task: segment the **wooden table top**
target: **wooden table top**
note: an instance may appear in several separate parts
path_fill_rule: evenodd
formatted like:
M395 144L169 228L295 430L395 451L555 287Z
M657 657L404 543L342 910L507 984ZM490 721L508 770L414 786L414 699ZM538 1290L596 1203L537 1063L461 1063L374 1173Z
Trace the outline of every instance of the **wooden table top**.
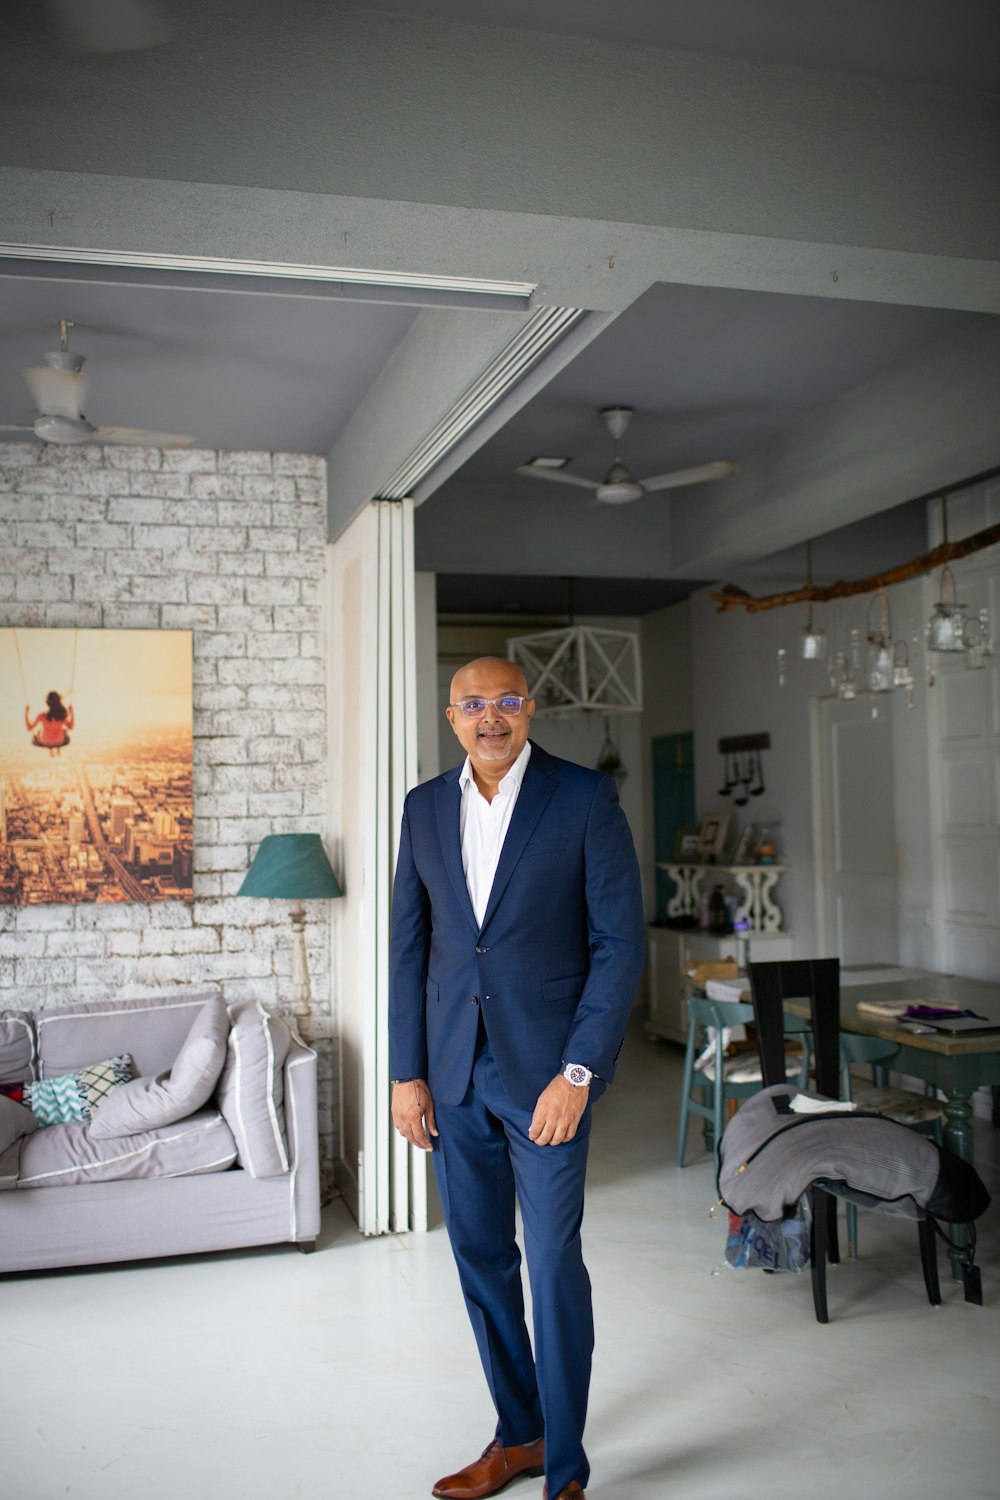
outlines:
M889 1038L906 1046L950 1056L962 1056L1000 1051L1000 984L948 975L929 973L914 977L856 985L850 983L841 985L841 1022L844 1029ZM862 1002L896 1001L914 1005L952 1005L974 1011L994 1023L994 1029L980 1031L915 1033L901 1025L901 1018L881 1017L857 1007Z

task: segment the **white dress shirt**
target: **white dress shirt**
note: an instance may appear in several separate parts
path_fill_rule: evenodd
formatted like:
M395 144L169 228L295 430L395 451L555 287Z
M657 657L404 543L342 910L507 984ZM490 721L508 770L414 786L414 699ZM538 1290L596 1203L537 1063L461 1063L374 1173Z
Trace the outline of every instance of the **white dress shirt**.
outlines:
M460 777L461 792L460 827L462 860L469 894L478 924L482 925L503 846L531 752L531 742L527 742L518 757L498 784L497 791L491 803L481 794L475 782L469 757L467 757Z

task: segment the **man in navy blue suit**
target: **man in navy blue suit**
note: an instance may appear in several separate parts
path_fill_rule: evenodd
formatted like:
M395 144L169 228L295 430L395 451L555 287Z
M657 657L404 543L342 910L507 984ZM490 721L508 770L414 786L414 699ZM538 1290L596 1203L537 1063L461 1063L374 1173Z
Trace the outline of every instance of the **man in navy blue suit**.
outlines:
M593 1345L591 1292L580 1240L592 1103L612 1079L643 961L644 937L639 875L630 832L610 778L550 755L527 739L534 704L521 669L506 659L486 657L467 664L453 678L447 716L468 757L464 765L414 789L406 800L393 898L390 1027L393 1121L407 1141L433 1154L440 1194L465 1300L498 1419L494 1437L479 1459L438 1481L432 1492L442 1500L477 1500L496 1493L519 1475L545 1474L550 1500L581 1500L590 1473L583 1442ZM515 1197L521 1209L533 1307L534 1353L526 1329L515 1226Z

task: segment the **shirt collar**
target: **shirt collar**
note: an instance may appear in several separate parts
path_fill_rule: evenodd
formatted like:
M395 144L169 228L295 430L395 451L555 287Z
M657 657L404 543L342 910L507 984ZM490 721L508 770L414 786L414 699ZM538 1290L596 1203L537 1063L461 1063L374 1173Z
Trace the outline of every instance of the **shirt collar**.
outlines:
M526 740L525 745L513 764L498 784L498 792L506 796L520 789L531 752L531 742ZM475 787L470 757L467 755L459 780L460 788L463 793L470 785Z

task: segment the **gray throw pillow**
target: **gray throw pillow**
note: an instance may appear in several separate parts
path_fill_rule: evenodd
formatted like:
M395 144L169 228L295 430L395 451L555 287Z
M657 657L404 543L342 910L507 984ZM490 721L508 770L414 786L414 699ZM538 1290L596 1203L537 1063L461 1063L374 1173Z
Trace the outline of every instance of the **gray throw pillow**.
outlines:
M226 1058L216 1094L217 1104L237 1140L237 1164L255 1178L278 1177L290 1169L284 1126L284 1063L292 1041L288 1025L279 1017L271 1015L260 1002L243 1002L230 1007L231 1028Z
M0 1154L7 1150L14 1142L31 1133L38 1127L38 1120L31 1110L10 1098L0 1095Z
M216 1084L225 1059L229 1024L224 1003L220 997L207 1002L197 1013L186 1038L169 1072L152 1077L135 1079L121 1087L94 1112L90 1136L94 1139L118 1138L168 1126L191 1115L207 1102Z
M0 1082L37 1078L37 1054L33 1019L29 1013L12 1010L0 1011Z

